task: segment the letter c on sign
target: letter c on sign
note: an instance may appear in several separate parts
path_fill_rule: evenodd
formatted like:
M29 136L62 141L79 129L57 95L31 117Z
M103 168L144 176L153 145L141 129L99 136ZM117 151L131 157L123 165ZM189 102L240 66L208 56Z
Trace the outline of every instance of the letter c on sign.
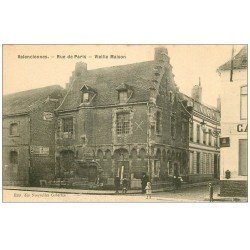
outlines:
M238 124L237 127L237 132L243 132L243 125L242 124Z

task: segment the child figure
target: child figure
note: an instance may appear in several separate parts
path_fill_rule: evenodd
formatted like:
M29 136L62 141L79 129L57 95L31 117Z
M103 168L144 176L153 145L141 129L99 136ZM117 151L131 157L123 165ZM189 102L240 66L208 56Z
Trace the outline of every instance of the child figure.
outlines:
M149 182L147 182L147 185L145 189L146 191L146 195L147 195L146 199L149 199L147 198L151 199L152 190L151 183Z

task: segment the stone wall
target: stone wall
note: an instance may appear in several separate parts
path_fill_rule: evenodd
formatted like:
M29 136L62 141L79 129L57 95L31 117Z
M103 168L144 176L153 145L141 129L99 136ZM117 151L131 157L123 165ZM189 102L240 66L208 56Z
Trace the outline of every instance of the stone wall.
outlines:
M220 183L220 196L229 197L247 197L248 195L248 185L246 180L221 180Z

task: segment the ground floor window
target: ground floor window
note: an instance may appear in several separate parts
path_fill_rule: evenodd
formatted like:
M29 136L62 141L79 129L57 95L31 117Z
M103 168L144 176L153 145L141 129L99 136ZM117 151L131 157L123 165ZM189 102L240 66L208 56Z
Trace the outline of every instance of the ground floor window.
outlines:
M197 152L196 158L198 159L196 159L197 165L196 173L199 174L200 172L200 152Z
M247 139L240 139L239 142L239 175L244 176L248 175L247 174Z
M190 157L189 161L190 167L189 165L190 171L190 173L194 173L194 152L190 152Z
M13 164L18 164L18 153L15 151L11 151L10 154L10 163Z

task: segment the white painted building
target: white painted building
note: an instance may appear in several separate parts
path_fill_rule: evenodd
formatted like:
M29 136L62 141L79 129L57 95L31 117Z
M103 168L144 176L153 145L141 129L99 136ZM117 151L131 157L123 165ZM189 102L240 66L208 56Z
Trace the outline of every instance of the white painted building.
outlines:
M248 142L247 137L247 128L248 124L247 119L247 46L244 46L239 53L230 60L221 66L217 71L221 79L221 125L221 177L220 175L221 183L221 191L220 189L221 196L247 196L247 146Z
M189 106L192 110L189 131L189 182L198 182L216 179L219 179L220 175L220 155L219 140L218 131L220 131L220 103L219 101L217 107L211 107L202 103L202 88L200 82L199 85L195 85L192 90L192 97L185 96Z

